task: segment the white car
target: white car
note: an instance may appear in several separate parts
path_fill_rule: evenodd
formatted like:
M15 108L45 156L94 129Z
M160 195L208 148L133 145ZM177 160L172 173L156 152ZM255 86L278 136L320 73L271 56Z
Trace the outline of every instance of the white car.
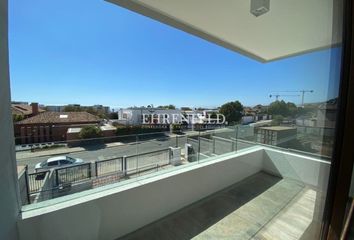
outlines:
M36 171L49 169L59 167L61 167L73 165L83 163L83 160L78 158L74 158L67 156L56 156L58 157L54 157L47 159L48 160L42 162L35 165L35 169Z

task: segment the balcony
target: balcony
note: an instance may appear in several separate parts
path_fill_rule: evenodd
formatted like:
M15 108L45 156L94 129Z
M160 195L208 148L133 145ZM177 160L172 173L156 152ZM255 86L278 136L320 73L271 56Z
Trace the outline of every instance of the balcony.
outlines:
M140 172L137 164L131 169L129 178L125 178L95 187L86 188L71 194L64 194L45 201L38 201L34 204L23 206L21 219L17 225L22 239L112 239L156 239L156 236L163 236L162 239L213 239L217 238L240 239L313 239L318 235L330 166L330 162L316 155L262 144L244 139L249 138L247 129L237 130L226 129L175 138L158 139L160 149L170 145L181 152L181 164L169 164L157 171ZM67 231L52 228L52 226L60 223ZM147 142L132 145L142 148ZM94 183L97 179L95 175L88 180ZM148 139L150 145L158 140ZM287 224L287 219L292 219L292 224ZM144 158L139 159L144 162Z
M263 172L259 172L225 189L179 211L165 218L124 237L121 239L155 239L159 238L164 239L274 239L276 235L281 239L315 239L319 237L320 223L314 221L321 215L317 205L323 205L323 200L319 193L297 181L276 177ZM290 225L289 220L292 221Z

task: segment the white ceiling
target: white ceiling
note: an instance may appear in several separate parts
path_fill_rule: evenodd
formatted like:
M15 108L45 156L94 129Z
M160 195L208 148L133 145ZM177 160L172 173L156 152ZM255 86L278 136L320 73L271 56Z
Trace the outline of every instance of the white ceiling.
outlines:
M180 29L263 62L266 62L337 45L341 43L341 18L341 5L339 0L270 0L270 11L262 16L256 17L250 13L250 0L106 0Z

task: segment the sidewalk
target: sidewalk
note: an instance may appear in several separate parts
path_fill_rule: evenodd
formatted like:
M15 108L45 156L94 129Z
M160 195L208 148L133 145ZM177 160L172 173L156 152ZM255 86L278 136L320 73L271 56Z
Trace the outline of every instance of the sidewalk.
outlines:
M16 159L19 160L30 158L40 157L47 156L51 156L62 155L79 152L87 151L87 149L83 147L61 147L59 148L51 149L35 151L36 152L32 152L29 150L16 152ZM199 133L195 131L188 131L183 135L179 135L171 133L165 135L170 138L181 137L187 137L192 135L196 135ZM135 142L129 143L115 142L113 143L106 143L104 148L108 148L120 146L127 145L135 144ZM144 140L146 141L150 141L151 139L149 140Z
M39 157L48 156L63 155L71 153L86 151L88 150L83 147L74 147L70 148L66 147L62 147L62 148L51 149L47 150L42 150L35 152L28 151L24 151L16 152L16 159L19 160L29 158ZM107 148L119 146L126 145L126 144L120 142L116 142L114 143L109 143L105 144L105 148Z

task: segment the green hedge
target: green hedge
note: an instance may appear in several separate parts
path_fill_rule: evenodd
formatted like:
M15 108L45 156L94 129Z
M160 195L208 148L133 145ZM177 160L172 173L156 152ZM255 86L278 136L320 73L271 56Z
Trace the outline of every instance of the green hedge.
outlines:
M100 128L96 126L86 126L82 128L79 134L79 137L82 139L86 139L97 138L102 137L102 132Z

